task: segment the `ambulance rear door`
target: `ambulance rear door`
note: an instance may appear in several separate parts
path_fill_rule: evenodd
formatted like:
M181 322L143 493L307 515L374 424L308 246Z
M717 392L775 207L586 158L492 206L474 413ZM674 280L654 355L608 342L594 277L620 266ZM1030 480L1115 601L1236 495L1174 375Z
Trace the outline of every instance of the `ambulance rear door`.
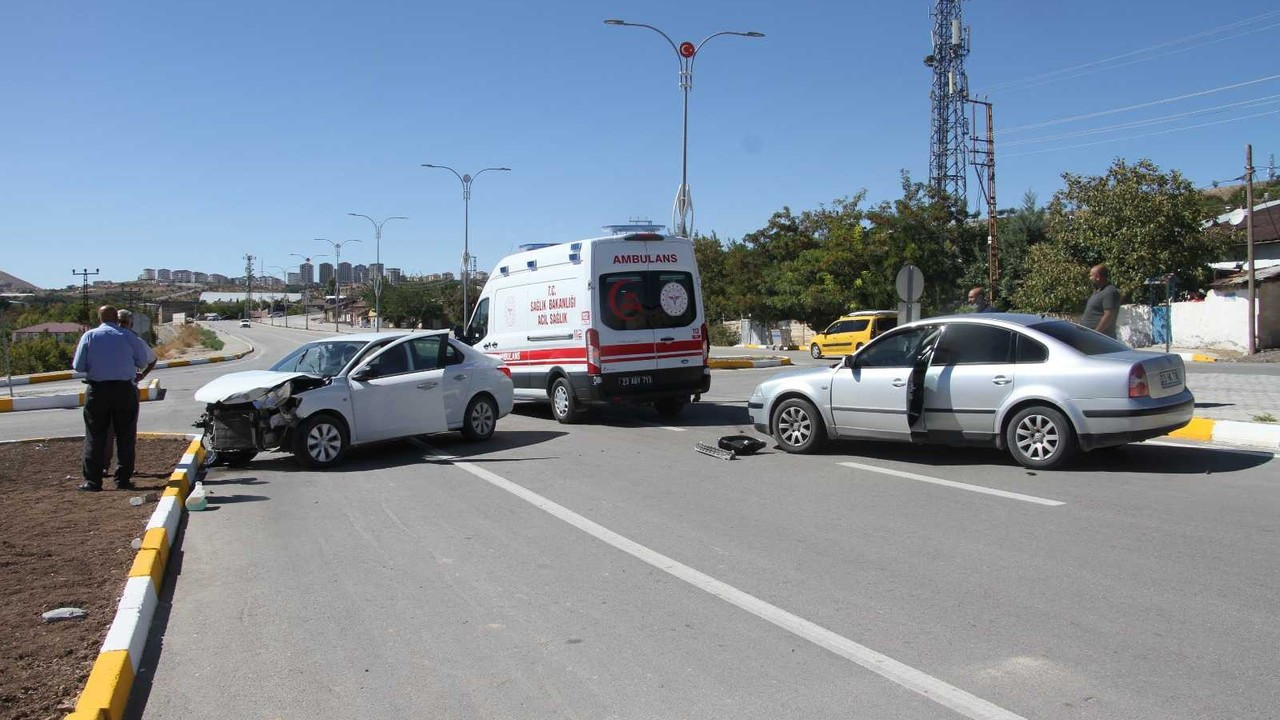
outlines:
M643 393L652 388L657 367L655 346L656 334L650 323L647 301L649 293L649 260L654 250L649 246L662 244L645 239L658 236L644 234L597 243L593 250L593 264L596 271L594 296L598 321L591 324L599 335L600 370L605 379L607 394Z

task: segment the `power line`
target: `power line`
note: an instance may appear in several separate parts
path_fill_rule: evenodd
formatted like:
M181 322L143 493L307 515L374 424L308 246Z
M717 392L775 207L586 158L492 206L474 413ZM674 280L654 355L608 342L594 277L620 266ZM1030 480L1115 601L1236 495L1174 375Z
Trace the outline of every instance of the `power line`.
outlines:
M1006 158L1020 157L1057 151L1087 147L1116 142L1124 141L1200 128L1280 113L1280 109L1270 111L1182 127L1145 133L1119 138L1115 138L1040 150L1031 150L1007 155Z
M1125 112L1207 95L1215 93L1279 79L1280 73L1256 79L1196 92L1137 104L1114 109L1083 114L1019 126L1004 131L1006 134L1082 120Z
M1005 147L1014 147L1098 134L1155 125L1195 116L1221 112L1238 107L1256 107L1280 102L1280 93L1265 97L1163 116L1078 131L1066 132L1054 135L1011 141L1004 144Z
M983 91L989 93L1027 89L1052 82L1074 78L1106 70L1155 59L1180 52L1237 38L1246 35L1264 31L1280 26L1278 23L1257 27L1245 27L1239 32L1192 45L1145 57L1137 57L1150 52L1221 33L1234 31L1242 27L1280 15L1280 9L1240 20L1215 28L1147 47L1094 61L1032 75L1022 79L999 83ZM1118 60L1128 60L1108 67L1103 67Z

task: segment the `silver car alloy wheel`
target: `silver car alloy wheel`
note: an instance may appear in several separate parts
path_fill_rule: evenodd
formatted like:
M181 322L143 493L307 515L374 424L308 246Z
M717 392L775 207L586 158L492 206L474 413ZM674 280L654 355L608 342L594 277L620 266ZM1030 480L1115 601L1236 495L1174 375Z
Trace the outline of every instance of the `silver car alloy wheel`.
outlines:
M475 434L483 437L492 432L495 422L494 412L491 403L484 401L474 403L469 421Z
M1038 414L1030 414L1023 418L1018 424L1015 431L1018 450L1027 458L1037 461L1043 461L1053 456L1058 451L1061 439L1059 430L1052 420L1044 415Z
M558 385L554 388L553 399L554 410L557 417L565 417L569 412L569 400L568 391L566 387L562 385Z
M777 430L780 436L789 444L796 447L801 446L808 441L813 432L813 420L802 408L793 406L783 409L778 418L778 425Z
M322 422L313 426L307 436L307 452L316 462L323 463L332 461L338 454L341 449L342 441L340 431L332 423Z

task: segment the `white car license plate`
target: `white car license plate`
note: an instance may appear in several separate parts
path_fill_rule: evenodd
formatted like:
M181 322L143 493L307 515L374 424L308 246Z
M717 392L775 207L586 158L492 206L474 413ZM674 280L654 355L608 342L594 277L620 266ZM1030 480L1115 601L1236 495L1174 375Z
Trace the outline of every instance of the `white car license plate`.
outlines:
M1160 371L1160 383L1163 390L1178 385L1181 381L1179 371L1171 369L1169 370Z

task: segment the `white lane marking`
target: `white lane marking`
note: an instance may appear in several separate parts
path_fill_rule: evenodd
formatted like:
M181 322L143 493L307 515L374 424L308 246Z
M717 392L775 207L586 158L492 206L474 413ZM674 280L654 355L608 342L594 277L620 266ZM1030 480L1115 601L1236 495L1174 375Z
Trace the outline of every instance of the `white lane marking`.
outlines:
M675 432L685 432L688 431L684 428L662 425L660 424L642 420L633 420L638 424L650 427L663 429Z
M598 539L648 564L817 645L829 651L973 720L1026 720L1025 718L842 636L707 575L618 534L554 502L479 466L457 460L427 446L436 458L447 461Z
M1048 506L1063 506L1065 502L1058 501L985 487L941 479L913 473L851 462L841 462L843 466L900 477L943 486Z

